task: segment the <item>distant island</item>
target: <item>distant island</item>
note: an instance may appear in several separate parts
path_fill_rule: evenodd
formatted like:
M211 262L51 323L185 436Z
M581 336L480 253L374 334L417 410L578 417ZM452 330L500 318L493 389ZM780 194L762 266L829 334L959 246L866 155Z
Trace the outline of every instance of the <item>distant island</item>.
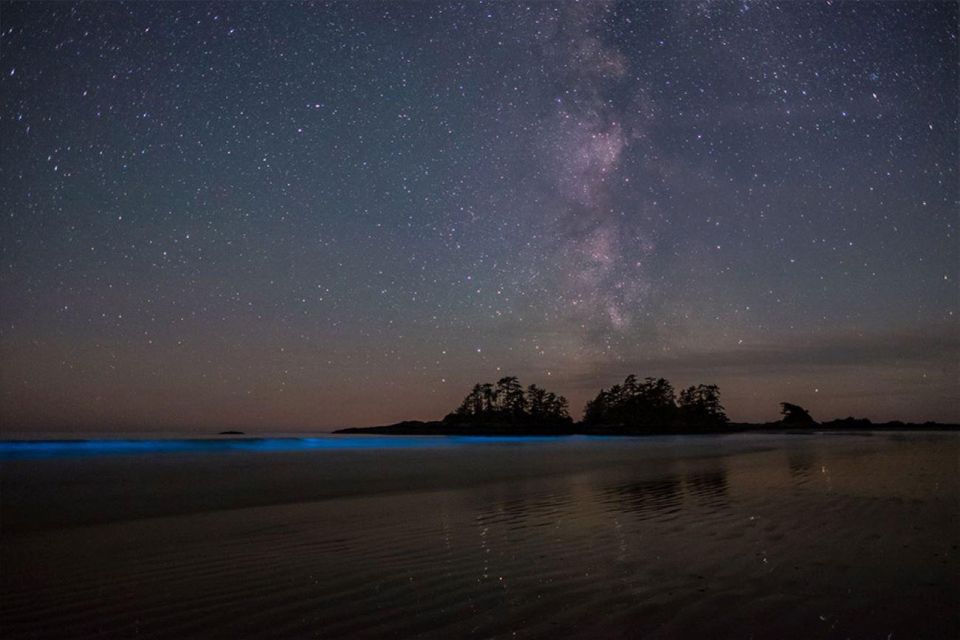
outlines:
M641 380L631 373L622 383L601 391L585 405L582 421L576 422L570 417L566 398L535 385L524 388L515 376L504 377L493 383L477 383L456 409L438 421L406 421L390 425L341 429L334 432L341 434L434 435L626 435L719 434L771 429L780 430L960 430L960 425L930 422L920 423L891 422L874 423L867 419L850 417L823 422L816 421L805 408L793 403L780 402L782 420L768 423L730 423L720 400L719 386L702 384L682 389L678 395L669 381L663 378L648 377Z

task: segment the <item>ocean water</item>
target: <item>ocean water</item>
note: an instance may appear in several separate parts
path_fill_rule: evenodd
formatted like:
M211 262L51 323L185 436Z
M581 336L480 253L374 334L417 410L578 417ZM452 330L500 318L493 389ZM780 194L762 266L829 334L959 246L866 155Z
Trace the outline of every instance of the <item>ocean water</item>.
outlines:
M429 438L339 437L202 442L179 440L0 444L0 634L5 638L179 637L460 638L960 638L960 433L860 433L629 438Z

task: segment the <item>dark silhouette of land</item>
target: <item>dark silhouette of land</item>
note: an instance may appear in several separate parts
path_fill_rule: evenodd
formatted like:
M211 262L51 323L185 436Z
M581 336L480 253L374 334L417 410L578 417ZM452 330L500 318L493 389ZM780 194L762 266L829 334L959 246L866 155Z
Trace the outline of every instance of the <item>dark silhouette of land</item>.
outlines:
M457 409L443 418L443 423L449 426L501 425L514 428L530 429L563 430L569 429L574 424L568 413L568 401L563 397L532 384L525 390L516 377L502 377L497 383L476 384Z
M875 424L868 419L850 417L818 423L802 406L787 402L780 403L782 418L779 422L759 423L738 423L730 422L720 401L720 391L717 385L695 385L682 390L677 395L670 382L663 378L646 377L641 381L632 373L621 383L601 391L585 405L583 421L574 422L569 415L567 399L534 384L524 389L516 377L503 377L495 383L476 383L457 409L438 421L406 421L391 425L342 429L333 433L367 433L403 435L616 435L718 434L768 430L801 432L815 430L960 430L960 424L887 422Z
M816 426L816 422L807 410L800 406L791 403L781 402L781 413L783 417L780 423L794 427L805 427Z

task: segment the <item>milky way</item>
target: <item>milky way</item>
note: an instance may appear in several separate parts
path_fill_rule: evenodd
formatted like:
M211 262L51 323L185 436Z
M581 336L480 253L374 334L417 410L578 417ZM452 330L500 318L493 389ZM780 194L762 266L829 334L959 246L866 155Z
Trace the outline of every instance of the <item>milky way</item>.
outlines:
M475 382L511 374L568 395L576 415L587 398L630 373L668 377L677 385L717 383L732 419L773 419L780 400L802 404L821 420L853 414L879 419L960 420L957 266L958 12L955 3L295 3L3 3L0 18L3 219L0 223L0 406L5 423L19 429L308 429L443 416Z

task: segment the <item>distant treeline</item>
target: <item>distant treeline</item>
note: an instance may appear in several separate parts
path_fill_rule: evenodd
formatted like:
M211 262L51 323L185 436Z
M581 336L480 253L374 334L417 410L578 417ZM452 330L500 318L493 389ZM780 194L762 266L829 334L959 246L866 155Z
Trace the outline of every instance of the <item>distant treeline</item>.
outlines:
M629 375L623 383L600 391L596 398L587 403L581 425L592 430L616 430L633 432L673 430L700 431L716 431L729 421L720 400L719 388L715 385L697 385L681 390L678 397L670 382L663 378L646 378L641 381L634 375ZM563 396L534 385L523 388L517 377L509 376L492 383L477 383L457 409L444 418L444 423L462 425L534 425L544 427L573 427L573 421L568 414L568 402Z
M667 379L647 377L641 381L632 373L626 377L623 383L601 390L595 398L587 403L584 412L583 424L587 426L599 425L620 427L630 430L645 430L669 428L679 426L692 430L716 430L729 422L720 400L719 386L702 384L682 389L678 397L671 383Z
M503 377L495 383L477 383L457 409L443 419L444 424L461 428L473 425L507 431L516 426L522 426L526 429L542 430L615 433L721 432L727 430L739 430L743 425L731 425L721 403L719 386L712 384L701 384L685 388L676 393L672 384L664 378L647 377L641 380L631 373L620 383L600 390L596 397L585 404L582 421L575 425L568 412L568 401L562 396L533 384L524 388L515 376ZM807 410L795 403L780 402L782 420L777 424L787 427L804 428L818 425ZM829 427L865 428L871 425L869 420L847 418L821 424Z
M767 428L805 429L814 427L839 430L908 429L943 429L960 430L960 425L931 423L916 424L899 422L875 424L866 419L848 418L819 423L801 406L786 402L780 403L782 419L778 422L761 424L736 424L729 421L722 405L718 386L701 384L683 389L677 394L670 382L663 378L648 377L641 380L631 374L621 383L600 391L595 398L586 403L583 420L576 424L570 417L566 398L536 385L522 386L516 376L501 377L496 383L477 383L458 407L440 422L409 421L377 427L343 429L336 433L380 433L400 435L545 435L598 434L611 435L728 433Z
M476 384L457 409L444 418L444 422L450 424L479 423L488 424L511 423L529 425L534 424L546 426L553 425L573 425L568 412L568 403L565 397L555 394L535 385L531 385L524 389L517 377L510 376L502 378L495 383Z

